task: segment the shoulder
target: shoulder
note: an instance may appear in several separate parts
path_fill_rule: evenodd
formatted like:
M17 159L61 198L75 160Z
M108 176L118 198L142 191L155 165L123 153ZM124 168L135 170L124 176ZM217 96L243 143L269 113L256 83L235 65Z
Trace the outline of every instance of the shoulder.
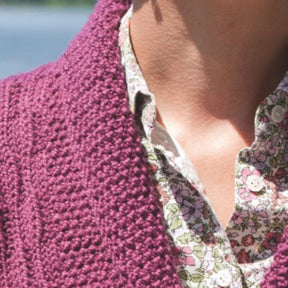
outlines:
M80 111L85 103L98 103L92 107L98 115L101 111L107 113L108 107L119 105L120 98L126 103L126 88L123 68L120 62L120 54L118 45L118 29L121 17L130 6L130 0L99 0L94 10L86 24L81 31L74 39L64 53L56 62L47 64L33 71L6 78L0 82L0 108L2 112L0 116L0 123L9 122L15 131L17 125L21 125L30 118L30 123L42 123L44 118L49 122L52 114L62 115L74 109ZM57 120L58 115L53 117ZM105 107L105 111L100 110Z
M41 82L45 81L45 79L51 72L54 66L54 63L51 63L44 65L32 71L18 74L10 76L0 81L0 85L1 89L0 91L1 95L1 99L0 100L4 97L10 95L16 95L22 92L27 90L29 87L31 88L35 86Z
M9 77L0 81L0 107L1 111L6 112L6 120L14 119L29 106L31 107L35 106L37 101L39 101L42 94L46 87L48 86L56 72L55 69L55 63L49 63L29 72L15 75ZM13 118L11 115L12 112Z
M132 0L99 0L96 5L86 24L70 44L67 49L59 59L54 63L50 63L40 67L32 72L25 73L12 76L0 81L1 97L3 100L3 95L22 95L22 92L32 89L33 91L38 90L47 85L47 81L57 78L61 74L66 74L65 78L66 84L73 85L81 85L80 80L85 80L93 75L97 78L103 79L102 75L110 71L114 73L115 65L122 68L119 64L120 57L117 44L118 38L118 29L121 18L130 6Z
M45 133L43 124L49 114L49 106L51 106L51 101L54 102L53 97L53 93L48 92L60 86L57 80L57 72L56 63L50 63L40 67L33 71L12 76L0 81L0 87L0 157L6 164L11 162L8 158L13 156L18 164L24 159L23 153L27 155L33 152L28 149L35 145L34 151L41 149L38 142L36 146L36 139L42 139Z

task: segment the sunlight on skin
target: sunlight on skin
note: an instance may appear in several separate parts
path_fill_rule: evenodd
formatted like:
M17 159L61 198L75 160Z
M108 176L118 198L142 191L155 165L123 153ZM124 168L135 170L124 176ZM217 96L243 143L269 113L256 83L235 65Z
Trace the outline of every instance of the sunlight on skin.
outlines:
M155 95L158 112L158 119L179 142L196 167L201 180L222 223L227 222L234 204L234 196L229 191L234 191L233 172L237 153L243 148L251 145L254 139L254 118L256 109L261 101L274 91L288 68L288 1L278 0L225 1L223 0L191 1L179 0L170 1L162 0L134 0L134 12L131 23L131 37L136 56L151 92ZM226 200L227 209L223 213L223 196ZM218 191L228 191L228 193L220 195ZM219 175L218 171L228 171Z

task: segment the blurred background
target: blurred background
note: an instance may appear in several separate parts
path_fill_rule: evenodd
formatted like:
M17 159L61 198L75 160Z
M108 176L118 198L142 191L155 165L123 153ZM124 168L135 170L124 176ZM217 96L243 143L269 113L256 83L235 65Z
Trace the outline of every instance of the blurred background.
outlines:
M19 73L31 70L48 62L55 61L65 50L73 38L81 29L87 20L92 10L96 0L0 0L0 78Z

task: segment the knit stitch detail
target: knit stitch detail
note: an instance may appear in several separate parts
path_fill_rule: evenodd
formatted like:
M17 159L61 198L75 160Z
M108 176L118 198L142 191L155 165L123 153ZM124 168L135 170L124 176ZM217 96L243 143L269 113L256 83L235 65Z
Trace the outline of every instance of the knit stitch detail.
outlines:
M1 199L0 228L0 287L145 287L180 287L168 241L162 221L161 211L157 204L150 175L147 169L146 160L128 103L127 89L118 46L118 26L121 18L130 5L128 1L102 0L97 5L87 24L56 63L44 66L33 72L8 78L1 83L0 154L0 195Z
M264 281L261 283L261 287L264 288L287 288L288 286L288 232L288 227L286 227L286 230L281 244L279 244L277 253L274 257L274 262L268 273L266 273Z

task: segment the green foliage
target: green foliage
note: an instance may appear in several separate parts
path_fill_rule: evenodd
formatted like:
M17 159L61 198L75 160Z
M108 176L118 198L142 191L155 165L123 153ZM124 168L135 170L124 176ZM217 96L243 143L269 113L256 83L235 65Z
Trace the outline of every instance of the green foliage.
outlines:
M10 5L17 5L15 4L21 5L32 4L37 5L56 6L82 6L86 5L84 6L90 5L88 6L93 6L95 2L95 0L0 0L0 4Z

